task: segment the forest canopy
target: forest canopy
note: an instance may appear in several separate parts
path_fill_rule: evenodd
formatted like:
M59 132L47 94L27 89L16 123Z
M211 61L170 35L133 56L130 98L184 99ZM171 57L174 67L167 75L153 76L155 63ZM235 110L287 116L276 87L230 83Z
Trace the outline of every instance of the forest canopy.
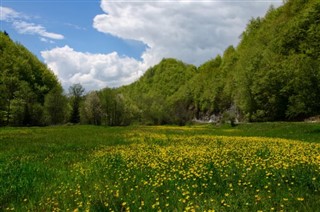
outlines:
M27 126L32 125L41 125L44 123L45 103L46 95L56 88L62 88L52 71L48 69L46 65L39 61L38 58L25 48L22 44L13 42L6 32L0 32L0 114L0 125L14 125L19 126L23 125Z

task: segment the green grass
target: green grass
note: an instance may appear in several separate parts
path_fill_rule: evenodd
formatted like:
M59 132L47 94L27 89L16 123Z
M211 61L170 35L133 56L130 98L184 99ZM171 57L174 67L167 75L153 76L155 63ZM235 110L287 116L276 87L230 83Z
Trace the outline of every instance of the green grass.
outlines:
M290 139L303 141L310 142L316 142L320 143L320 123L312 123L294 122L290 123L286 122L264 122L262 123L254 123L240 124L239 126L232 128L225 125L221 127L214 127L213 130L214 130L213 134L221 135L236 136L234 135L241 136L250 136L269 137ZM230 129L235 129L233 130L227 131Z
M191 132L183 130L169 128L167 129L161 129L162 132L167 133L173 133L180 134L178 133L186 134L186 133L191 135L196 134L222 135L227 136L256 136L261 137L282 138L302 141L309 142L313 142L320 143L320 123L289 122L263 122L259 123L246 123L240 124L236 127L232 127L228 124L222 125L200 125L190 126L191 129L198 129L195 131L191 131Z
M233 128L226 125L222 126L202 125L183 127L164 126L154 127L137 126L123 127L70 126L19 128L0 128L0 211L53 211L66 210L115 211L136 210L149 211L176 211L191 210L202 211L212 209L219 211L256 211L260 210L315 211L320 208L320 172L320 124L298 123L257 123L253 124L243 124ZM267 138L250 138L252 137L269 137Z

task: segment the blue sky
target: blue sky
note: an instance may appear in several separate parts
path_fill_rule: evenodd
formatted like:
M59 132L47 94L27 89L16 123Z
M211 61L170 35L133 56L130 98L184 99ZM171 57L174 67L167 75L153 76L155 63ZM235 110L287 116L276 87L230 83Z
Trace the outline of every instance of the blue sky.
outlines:
M40 52L45 49L51 49L57 46L62 46L66 45L73 46L78 51L96 53L110 53L114 51L118 52L121 55L127 55L136 59L140 59L141 54L145 48L144 44L140 42L130 40L126 40L107 34L99 32L92 27L94 17L98 14L103 12L100 6L100 1L95 0L85 1L77 1L73 0L63 1L38 1L17 1L1 0L1 6L10 8L28 17L27 21L44 27L51 32L61 33L65 38L60 40L47 39L47 42L41 41L39 37L34 35L18 33L10 22L1 21L1 31L6 30L14 40L19 42L26 46L31 51L38 56L39 59L43 60Z
M263 16L272 3L276 8L282 4L282 0L261 1L257 0L231 0L227 1L217 0L128 0L88 0L84 1L68 0L64 1L44 0L22 0L18 1L10 0L0 0L0 12L1 30L7 31L12 39L21 43L36 55L56 74L65 89L75 83L81 83L87 91L100 89L106 87L116 87L130 83L136 80L151 66L155 65L163 58L173 57L188 63L199 65L223 52L230 45L237 45L239 41L239 36L248 22L252 17Z

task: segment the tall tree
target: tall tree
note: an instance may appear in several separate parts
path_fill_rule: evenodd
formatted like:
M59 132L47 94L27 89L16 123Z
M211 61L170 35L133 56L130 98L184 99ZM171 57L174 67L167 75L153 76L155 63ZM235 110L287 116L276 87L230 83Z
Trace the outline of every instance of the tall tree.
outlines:
M57 86L48 93L45 97L44 108L45 116L45 120L46 124L52 125L61 124L66 120L67 108L67 100L66 96L63 95L63 90L61 86Z
M128 121L127 119L126 121L126 116L127 112L125 108L125 104L123 95L118 92L118 90L110 88L104 88L100 93L101 105L103 113L103 118L105 125L112 126L123 125L127 125Z
M82 118L84 122L88 124L101 125L102 116L103 116L102 108L101 104L100 99L97 92L95 91L93 91L91 92L85 96L85 99L83 104L82 107L81 120Z
M79 123L80 121L80 105L82 98L83 94L85 90L80 83L76 83L78 84L72 84L74 85L70 86L69 91L71 106L72 109L71 110L70 122L73 123Z

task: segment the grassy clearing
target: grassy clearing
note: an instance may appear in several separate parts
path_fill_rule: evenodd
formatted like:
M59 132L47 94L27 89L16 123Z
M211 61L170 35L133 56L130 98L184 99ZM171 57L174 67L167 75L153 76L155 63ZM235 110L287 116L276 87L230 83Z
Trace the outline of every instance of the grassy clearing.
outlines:
M222 211L281 211L317 211L320 207L320 137L320 124L286 123L262 123L242 125L232 128L226 126L216 127L210 126L172 127L168 126L150 127L137 126L124 128L120 127L111 128L88 126L75 126L36 128L0 128L0 211L60 211L86 210L93 211L205 211L211 210Z

